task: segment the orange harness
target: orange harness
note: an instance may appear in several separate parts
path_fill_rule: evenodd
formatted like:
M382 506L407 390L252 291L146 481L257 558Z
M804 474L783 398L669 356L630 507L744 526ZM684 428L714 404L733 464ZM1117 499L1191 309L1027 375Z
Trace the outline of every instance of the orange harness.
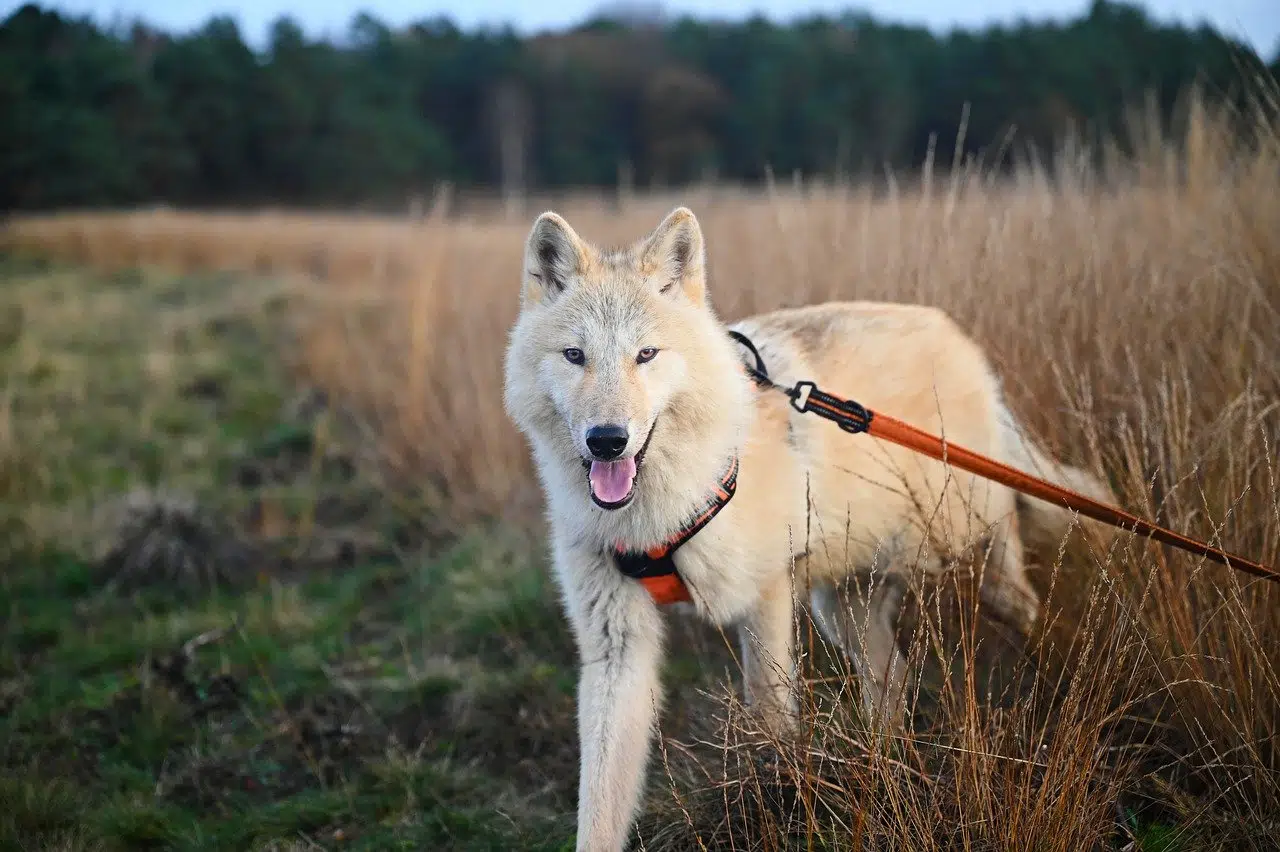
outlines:
M1146 536L1267 580L1280 581L1280 571L1183 535L1132 514L1034 476L957 445L891 417L873 411L853 401L821 391L812 381L799 381L791 389L775 383L768 377L762 358L750 340L739 332L729 331L730 336L753 352L757 366L745 368L759 386L778 390L790 399L792 407L802 413L813 413L838 425L842 430L854 434L863 433L892 442L1027 494L1062 506L1099 521ZM733 497L739 465L736 456L706 505L693 520L665 542L641 553L613 551L619 569L644 584L657 604L665 604L692 599L675 566L672 554L708 523Z
M736 455L730 460L728 468L706 503L691 520L662 543L643 551L630 551L618 546L613 551L615 562L622 573L640 581L659 605L692 600L688 589L677 571L673 558L673 553L710 522L731 500L736 490L739 461Z

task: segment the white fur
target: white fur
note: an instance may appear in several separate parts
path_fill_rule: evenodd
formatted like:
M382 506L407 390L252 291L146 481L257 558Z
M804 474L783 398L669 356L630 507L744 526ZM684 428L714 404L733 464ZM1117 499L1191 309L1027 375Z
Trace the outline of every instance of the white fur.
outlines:
M721 513L674 556L700 617L741 630L745 694L767 724L783 732L794 711L793 576L809 587L817 624L856 663L869 709L883 704L889 725L900 721L905 675L894 632L901 595L900 583L857 584L869 569L900 580L914 569L936 572L941 550L986 541L993 546L983 595L1005 615L1028 627L1036 618L1038 599L1024 574L1016 508L1032 508L1007 489L865 435L848 435L831 423L793 411L780 394L755 388L741 368L745 357L707 302L703 235L692 212L678 207L647 238L624 250L604 251L587 244L554 212L540 215L528 237L520 313L506 354L506 410L529 440L548 506L554 568L581 660L578 707L581 748L577 849L609 852L623 848L637 808L662 695L658 677L664 639L664 615L640 584L621 574L606 553L615 542L638 549L658 543L683 525L708 494L735 453L741 458L737 495ZM834 302L754 317L735 324L758 345L774 378L786 385L805 378L972 449L1014 463L1053 464L1021 439L983 352L942 313L928 307ZM592 503L584 466L586 428L603 422L628 425L632 455L655 429L628 506L609 512ZM1070 519L1065 512L1040 503L1020 518L1047 535L1063 535ZM1110 496L1105 485L1083 471L1068 469L1058 476L1093 495ZM562 355L566 346L582 349L588 361L575 366ZM637 365L634 353L647 346L661 350L651 362Z

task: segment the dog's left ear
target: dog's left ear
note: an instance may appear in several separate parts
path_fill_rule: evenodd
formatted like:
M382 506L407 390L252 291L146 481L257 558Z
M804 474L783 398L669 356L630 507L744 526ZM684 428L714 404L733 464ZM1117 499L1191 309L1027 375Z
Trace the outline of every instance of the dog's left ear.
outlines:
M524 263L522 299L525 304L534 304L555 299L573 286L589 264L590 248L564 219L552 211L546 211L537 218L527 238Z
M669 213L662 222L645 240L640 252L642 270L656 281L661 292L673 295L682 295L695 305L704 304L706 286L704 241L700 225L694 215L688 208L681 206Z

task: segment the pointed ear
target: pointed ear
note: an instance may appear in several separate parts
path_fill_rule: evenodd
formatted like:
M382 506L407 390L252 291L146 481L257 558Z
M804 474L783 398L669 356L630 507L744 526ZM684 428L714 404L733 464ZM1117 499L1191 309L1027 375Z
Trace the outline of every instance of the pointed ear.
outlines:
M589 248L563 218L554 212L546 211L535 220L527 240L524 260L522 298L525 302L536 303L557 297L569 287L575 277L587 267Z
M705 301L705 252L702 231L694 214L687 207L678 207L671 212L644 242L640 252L641 264L645 273L658 279L662 293L682 294L694 304L699 305Z

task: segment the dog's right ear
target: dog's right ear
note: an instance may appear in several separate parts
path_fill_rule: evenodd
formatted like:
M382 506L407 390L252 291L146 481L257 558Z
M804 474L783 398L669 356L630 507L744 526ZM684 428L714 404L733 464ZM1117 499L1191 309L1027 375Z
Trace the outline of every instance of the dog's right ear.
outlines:
M563 218L554 212L546 211L536 219L527 240L524 260L522 301L527 304L535 304L555 298L564 292L586 268L588 259L588 247Z

